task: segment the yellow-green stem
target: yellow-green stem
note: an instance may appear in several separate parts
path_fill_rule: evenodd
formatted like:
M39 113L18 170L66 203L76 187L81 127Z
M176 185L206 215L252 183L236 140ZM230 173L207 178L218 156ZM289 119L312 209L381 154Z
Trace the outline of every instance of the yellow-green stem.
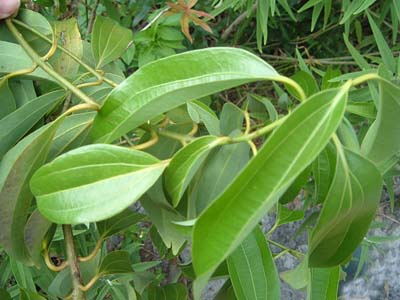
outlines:
M305 256L304 254L300 252L287 247L281 244L269 239L268 242L284 250L285 250L292 255L299 259L301 259Z
M32 60L47 73L52 77L64 88L72 92L76 96L86 103L91 104L100 108L100 106L84 93L76 87L69 81L59 74L44 61L27 42L22 35L14 25L11 19L6 19L6 24L8 28L18 42Z
M269 132L273 130L280 125L286 120L287 116L277 120L270 124L248 134L245 134L241 136L234 138L230 138L230 143L247 142L264 135Z
M356 78L351 81L353 83L351 84L353 87L361 84L367 82L365 81L374 80L379 80L383 79L376 73L369 73Z
M298 94L300 102L304 102L306 100L306 96L304 91L298 83L290 78L285 76L279 76L275 81L283 83L288 85L295 89Z
M78 63L89 72L100 80L105 82L111 86L115 88L118 84L107 78L91 67L81 60L81 59L71 52L63 47L57 44L57 48L64 53L69 56L75 61ZM13 18L13 22L18 25L30 31L42 39L50 44L53 42L47 37L35 29L28 26L24 23L18 20L14 19Z
M97 242L94 249L93 250L88 256L84 257L78 257L79 262L86 262L91 260L97 255L101 248L103 242L103 238L100 238Z

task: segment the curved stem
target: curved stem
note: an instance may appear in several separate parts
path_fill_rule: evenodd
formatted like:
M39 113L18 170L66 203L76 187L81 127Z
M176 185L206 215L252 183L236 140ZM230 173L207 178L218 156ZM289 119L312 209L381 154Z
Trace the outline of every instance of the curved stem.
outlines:
M69 81L59 74L44 61L27 42L22 35L14 25L11 19L6 19L5 22L8 28L15 38L31 59L47 73L57 81L61 86L70 91L83 101L87 103L95 106L100 107L100 106L84 93L76 87Z
M62 225L64 235L64 239L66 248L68 262L72 279L72 287L73 285L72 298L74 300L87 300L83 292L80 288L82 285L82 281L80 272L78 262L77 256L75 250L75 246L72 229L71 225Z
M60 118L76 112L84 110L97 110L98 108L98 107L91 104L85 103L81 104L79 104L72 107L65 111L60 117Z
M272 240L268 239L268 242L286 251L295 257L299 259L301 259L306 255L300 252L287 247L283 245Z
M86 262L91 260L97 255L101 248L103 241L103 240L101 237L97 242L94 249L93 250L88 256L84 257L78 257L79 262Z
M359 85L366 82L366 81L373 80L382 80L382 77L380 76L376 73L370 73L361 76L354 79L352 79L351 84L352 87Z
M72 59L78 63L89 72L100 80L101 80L113 87L116 87L118 84L109 79L105 77L98 71L88 65L84 62L78 57L68 50L61 46L57 44L57 48L64 53L72 58ZM28 26L24 23L18 20L14 19L12 21L16 24L30 31L45 41L51 44L52 42L50 39L35 29Z
M250 140L249 139L248 144L249 144L253 154L253 156L256 156L258 152L257 148L254 142Z
M234 138L230 138L230 143L246 142L264 135L269 132L273 130L281 124L286 120L287 116L277 120L270 124L257 130L246 135L247 134Z
M149 132L150 130L151 137L148 141L141 144L136 145L130 148L137 150L143 150L148 148L154 145L158 142L159 138L157 134L154 130L150 129Z
M98 274L97 274L85 285L80 285L79 288L80 290L85 292L87 291L96 283L99 278L101 278L102 274L100 273Z
M189 136L194 136L197 132L199 128L198 124L194 122L193 125L192 130L188 133L186 134Z
M244 111L245 125L246 125L244 134L246 135L250 133L251 127L251 122L250 115L248 111Z
M158 131L158 134L162 136L163 136L180 141L182 144L186 144L186 143L191 141L195 139L194 137L187 135L174 132L160 128Z
M38 66L35 62L32 66L32 67L16 71L8 74L2 77L0 81L0 88L7 80L17 76L20 76L32 73L33 72L37 69Z
M43 253L46 266L52 271L57 272L59 272L66 268L68 265L68 261L64 261L58 266L54 265L49 256L48 249L46 248Z
M290 78L285 76L279 76L275 81L284 83L290 86L294 89L295 89L299 96L300 103L306 100L306 96L304 91L298 83Z

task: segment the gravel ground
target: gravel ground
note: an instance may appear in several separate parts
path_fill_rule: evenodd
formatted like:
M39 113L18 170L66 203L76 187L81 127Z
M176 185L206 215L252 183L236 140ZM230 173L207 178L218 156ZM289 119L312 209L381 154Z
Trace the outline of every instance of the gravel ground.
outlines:
M378 213L375 221L379 226L368 233L368 237L399 237L399 239L394 239L368 247L368 259L361 273L354 279L354 274L356 269L357 263L349 267L347 280L340 283L340 300L400 300L400 220L400 213L398 208L396 213L392 215L386 201L382 206ZM281 226L272 234L271 239L292 248L305 253L307 249L307 236L305 233L293 239L293 234L299 227L302 222L296 222ZM282 280L281 285L281 299L288 300L296 300L307 299L304 291L294 290ZM277 267L280 273L294 268L298 265L299 261L289 254L285 254L276 260ZM225 281L219 280L210 283L203 295L203 300L212 300ZM262 228L266 233L275 222L275 216L265 216L262 222ZM271 250L276 253L279 249L271 245Z

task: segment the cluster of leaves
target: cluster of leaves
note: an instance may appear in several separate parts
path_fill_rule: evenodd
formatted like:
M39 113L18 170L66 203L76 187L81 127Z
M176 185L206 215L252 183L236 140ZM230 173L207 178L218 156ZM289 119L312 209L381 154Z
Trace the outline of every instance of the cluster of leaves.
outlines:
M239 25L246 29L254 14L257 30L255 43L260 51L267 40L267 28L279 24L275 16L296 18L294 4L289 1L235 1L210 1L214 8L209 15L193 8L197 1L172 3L159 7L159 1L118 1L118 7L110 1L86 1L87 5L95 4L93 25L86 6L73 7L66 1L39 1L42 14L22 8L15 18L0 23L0 103L1 144L0 149L0 244L8 255L0 258L0 299L57 299L69 297L76 299L200 299L202 291L211 278L228 279L215 299L280 299L279 273L273 260L285 253L293 254L301 264L280 277L294 287L307 290L308 299L336 299L342 270L367 233L379 203L384 181L390 189L393 176L397 175L400 148L398 116L400 112L399 59L395 57L370 10L376 1L342 1L345 12L340 18L345 27L344 44L360 71L343 73L332 67L322 69L308 64L297 51L298 72L288 78L253 53L235 48L220 47L184 52L192 36L188 29L189 20L206 29L210 29L202 18L223 16L232 8L248 19ZM297 252L271 239L271 232L281 225L301 219L308 228L309 248L307 253ZM300 13L312 8L311 27L329 28L332 1L310 0L300 8ZM351 21L355 24L356 37L363 48L375 42L379 54L365 58L351 43ZM258 224L262 217L275 208L277 216L275 227L265 235ZM373 38L365 43L357 21L364 12ZM384 23L389 10L399 12L396 1L385 1L378 9L385 13L378 24ZM221 105L212 95L238 88L233 98ZM301 210L292 210L288 204L305 192ZM144 260L148 238L155 245L149 261ZM167 274L161 272L162 259L176 267ZM74 9L83 13L78 17L58 21ZM400 15L391 14L392 27L396 30ZM139 201L145 212L139 213L131 207ZM183 259L184 248L191 248L191 257ZM269 245L277 246L283 251L272 254ZM310 208L318 211L306 219L305 214ZM317 22L323 10L323 24ZM132 33L132 26L144 29ZM76 279L75 264L81 274Z

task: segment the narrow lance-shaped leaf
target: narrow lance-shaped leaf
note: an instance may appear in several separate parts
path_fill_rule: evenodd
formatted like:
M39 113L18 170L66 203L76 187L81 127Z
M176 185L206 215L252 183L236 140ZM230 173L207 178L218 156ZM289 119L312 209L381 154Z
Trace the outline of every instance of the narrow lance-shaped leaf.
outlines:
M95 140L102 142L111 142L150 119L189 101L197 99L243 84L260 80L280 78L278 73L268 64L256 56L240 49L226 48L209 48L175 55L153 62L141 68L118 86L107 98L103 106L96 117L92 133Z
M214 136L205 136L195 140L188 145L177 152L172 159L170 164L166 170L164 180L165 187L171 198L173 206L175 207L179 204L180 200L189 184L205 159L212 149L221 143L221 139Z
M100 68L105 65L113 61L122 55L126 49L133 38L132 31L122 26L116 22L109 18L98 15L94 23L92 34L92 42L91 42L93 54L97 64L97 68Z
M42 261L42 255L41 257L42 247L42 240L46 237L49 230L52 224L52 223L41 215L36 208L30 216L26 223L25 228L25 243L32 259L36 266L40 266Z
M318 300L322 299L327 300L338 300L338 292L340 276L341 269L340 266L330 268L309 268L309 282L307 288L307 300Z
M376 42L383 61L387 68L391 70L393 74L396 72L396 62L393 56L393 54L382 33L377 25L369 13L367 11L368 20L370 24Z
M293 269L279 273L282 280L288 284L294 289L299 290L305 288L309 283L309 276L308 271L309 273L308 263L307 256L304 260Z
M182 283L173 283L175 284L170 284L163 287L151 286L149 287L148 291L148 295L147 299L150 300L184 300L188 299L187 291L185 287Z
M12 92L9 86L9 84L8 80L1 84L0 87L0 103L1 107L0 114L0 120L14 111L15 111L16 107L16 102Z
M334 176L336 165L336 154L334 146L332 144L328 144L328 146L322 151L313 164L313 174L315 186L315 192L314 201L317 203L322 203L325 199L328 192Z
M186 219L172 208L165 198L161 180L159 180L141 199L141 203L148 214L150 219L155 226L163 241L167 248L171 248L173 254L177 255L182 247L186 242L186 238L174 223L183 221Z
M188 204L188 214L190 218L195 218L211 203L215 200L218 195L222 193L229 184L233 181L236 176L247 163L249 159L249 155L250 149L248 143L238 143L236 144L224 145L219 148L213 150L211 154L207 158L201 169L196 175L189 191Z
M221 262L237 247L262 217L278 200L288 187L295 179L316 157L328 142L332 134L336 130L342 119L345 107L349 85L347 84L341 88L328 90L316 94L298 107L274 132L257 154L227 189L200 216L194 227L193 248L193 264L198 277L195 283L195 297L198 298L202 289L212 273Z
M131 266L130 256L129 252L125 251L112 251L103 259L100 265L98 273L102 275L115 274L133 273L133 270Z
M287 208L279 203L278 202L277 209L276 226L281 226L281 225L293 222L300 220L304 218L304 211L298 210L291 210Z
M53 107L63 98L65 93L62 91L55 91L41 96L27 103L4 118L0 120L0 128L2 129L0 133L0 158L13 146Z
M125 209L135 202L140 196L152 186L162 173L167 164L146 153L117 146L107 145L89 145L63 154L50 163L39 169L34 175L31 181L31 189L36 198L39 211L48 219L58 224L73 224L100 221L112 217Z
M61 154L67 151L78 147L85 143L88 139L89 130L93 122L93 120L96 114L95 112L88 112L86 113L82 113L74 114L65 118L65 120L60 126L57 130L50 148L48 157L48 161L52 160Z
M36 131L25 138L21 141L5 155L0 164L0 224L2 229L0 232L0 243L7 251L11 255L17 259L27 264L32 264L29 252L25 244L25 226L33 197L29 187L29 182L34 172L45 162L50 144L57 128L64 118L60 118L54 122Z
M338 265L347 260L362 240L367 232L370 224L374 217L379 203L383 182L379 171L374 164L369 161L358 154L349 150L343 151L339 148L338 152L335 176L325 200L317 222L310 238L309 253L309 265L312 267L330 267Z
M381 79L379 84L380 86L380 97L377 118L368 131L362 143L361 150L362 153L376 164L381 172L384 173L396 162L400 152L400 125L397 121L398 117L400 114L400 88L385 80Z
M265 239L263 232L257 227L238 247L227 259L229 273L237 300L245 300L249 299L256 300L280 300L280 285L279 278L272 254Z
M190 116L194 122L198 123L202 122L205 126L210 135L218 135L220 134L219 125L219 121L214 111L209 107L200 101L195 100L193 101L192 101L187 104L188 110L188 112Z
M97 223L97 228L102 239L112 235L117 233L143 220L145 215L136 212L130 209L127 209L122 212L109 219Z

